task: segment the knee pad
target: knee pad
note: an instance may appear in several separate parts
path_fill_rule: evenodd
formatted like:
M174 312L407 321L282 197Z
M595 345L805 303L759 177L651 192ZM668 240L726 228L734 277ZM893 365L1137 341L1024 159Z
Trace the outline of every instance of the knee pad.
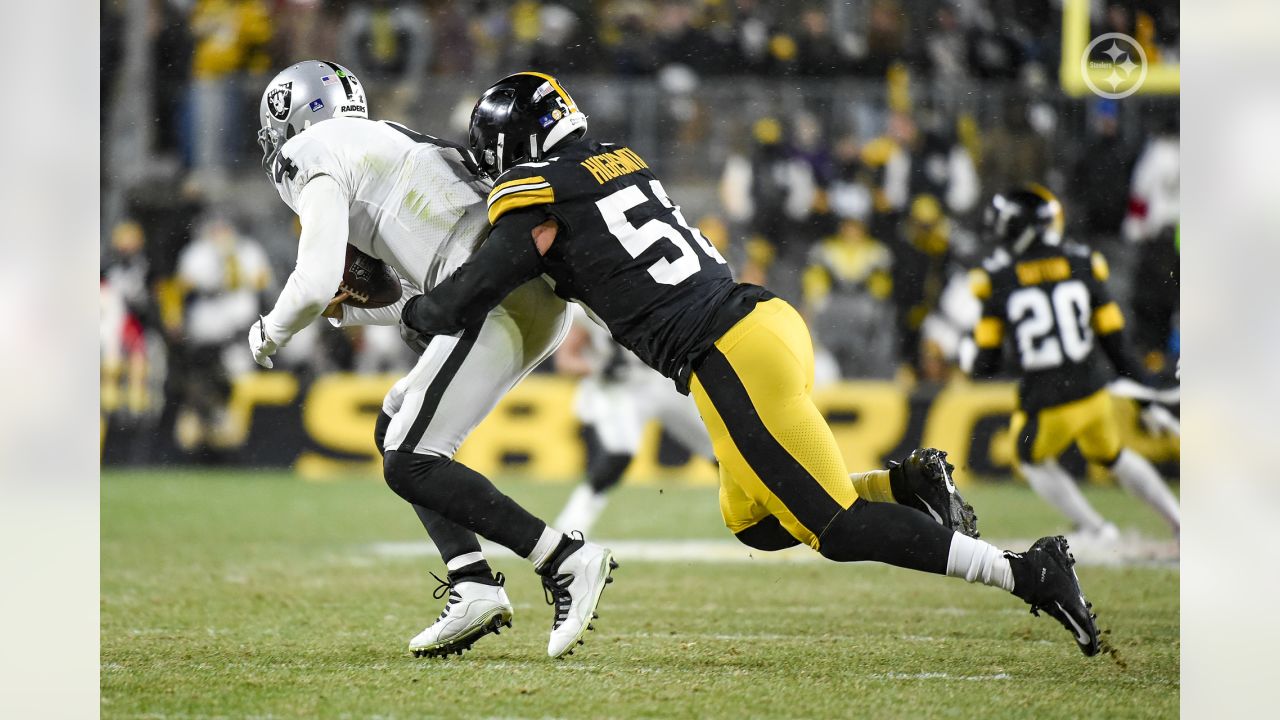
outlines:
M884 505L913 512L919 512L905 506L885 503L871 503L863 498L859 498L848 508L837 513L828 524L819 539L818 552L825 558L839 562L861 561L865 559L867 535L864 511L876 505Z
M800 541L783 528L777 518L772 515L743 530L735 533L735 537L744 544L755 549L766 551L777 551L800 544Z
M414 503L414 501L406 496L406 490L415 479L424 480L438 468L451 462L449 459L433 455L426 455L394 450L384 453L384 479L389 487L398 495Z

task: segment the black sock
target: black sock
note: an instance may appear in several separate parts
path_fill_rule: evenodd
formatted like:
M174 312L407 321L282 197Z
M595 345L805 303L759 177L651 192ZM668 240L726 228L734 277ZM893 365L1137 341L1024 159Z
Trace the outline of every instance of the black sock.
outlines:
M592 459L588 469L588 482L596 493L603 493L620 483L623 475L633 459L632 455L624 453L607 453L603 452Z
M914 504L915 499L913 494L908 486L905 475L905 468L900 464L889 469L890 489L895 501L899 504L908 505Z
M549 576L554 575L559 569L561 564L566 558L585 544L583 540L566 534L562 536L556 547L548 555L545 561L534 569L540 575Z
M488 479L467 467L448 458L390 450L384 457L384 475L390 488L408 502L435 512L462 527L509 548L519 556L526 557L532 552L546 524L499 491Z
M837 514L820 537L820 553L828 558L840 562L871 561L938 574L945 574L953 533L924 514L906 506L889 503L872 503L860 498L853 505Z
M482 584L493 585L500 584L486 560L482 559L456 569L448 571L447 576L450 583L467 582L477 582Z

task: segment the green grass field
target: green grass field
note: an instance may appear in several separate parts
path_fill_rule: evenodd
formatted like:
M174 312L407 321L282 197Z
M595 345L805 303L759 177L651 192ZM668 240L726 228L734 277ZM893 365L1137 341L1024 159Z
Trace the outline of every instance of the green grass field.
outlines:
M544 655L551 613L526 562L499 559L516 612L514 629L483 640L462 657L424 661L409 656L405 643L440 612L428 570L444 573L437 557L379 553L380 542L408 548L425 538L411 510L378 481L308 484L282 472L103 472L102 486L101 690L103 718L747 717L937 717L982 718L1175 717L1179 698L1179 573L1172 566L1080 567L1079 574L1120 657L1083 658L1066 632L1049 618L1033 618L1022 603L999 591L881 566L806 562L658 562L618 556L622 565L602 602L597 629L573 657L554 662ZM610 539L731 539L719 522L714 489L645 485L620 488L595 535ZM984 538L1030 538L1067 528L1023 486L989 484L966 493L979 512ZM1167 535L1158 519L1118 490L1091 489L1091 497L1111 519L1157 538ZM571 486L506 481L502 488L542 517L554 517Z

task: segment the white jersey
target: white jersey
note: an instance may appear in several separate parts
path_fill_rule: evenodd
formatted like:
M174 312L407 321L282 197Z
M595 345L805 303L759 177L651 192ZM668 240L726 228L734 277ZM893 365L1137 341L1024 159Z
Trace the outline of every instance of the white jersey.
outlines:
M272 172L282 200L298 213L298 197L308 182L321 174L335 179L350 201L348 244L391 265L406 280L420 289L430 289L470 256L488 230L485 201L490 187L467 168L468 159L455 147L388 122L356 118L334 118L317 124L285 142Z

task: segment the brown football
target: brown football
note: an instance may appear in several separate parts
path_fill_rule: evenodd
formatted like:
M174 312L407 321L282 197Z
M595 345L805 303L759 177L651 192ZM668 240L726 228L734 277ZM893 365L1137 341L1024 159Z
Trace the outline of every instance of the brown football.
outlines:
M344 304L362 308L378 308L390 305L399 300L402 294L402 288L398 273L385 262L366 254L348 243L343 277L336 295L345 292L350 295Z

